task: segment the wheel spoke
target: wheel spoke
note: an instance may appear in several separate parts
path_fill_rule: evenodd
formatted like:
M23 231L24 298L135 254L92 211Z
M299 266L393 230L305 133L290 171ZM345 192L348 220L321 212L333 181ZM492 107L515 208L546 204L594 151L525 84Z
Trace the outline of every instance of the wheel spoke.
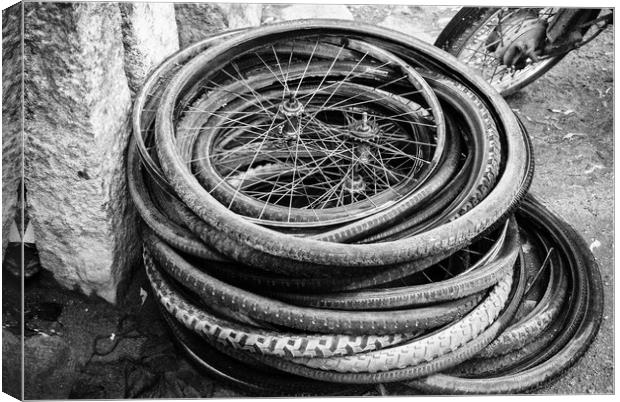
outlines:
M354 44L321 35L310 34L294 40L255 44L221 65L209 78L193 86L203 92L186 96L188 105L177 112L185 117L177 129L177 146L186 156L185 161L209 193L230 209L241 211L250 218L293 225L335 219L339 222L365 216L386 207L389 197L403 197L416 182L418 174L432 164L430 160L437 151L438 116L430 99L434 96L421 82L413 69L396 59L377 53L376 47L356 40ZM301 51L295 49L301 42Z

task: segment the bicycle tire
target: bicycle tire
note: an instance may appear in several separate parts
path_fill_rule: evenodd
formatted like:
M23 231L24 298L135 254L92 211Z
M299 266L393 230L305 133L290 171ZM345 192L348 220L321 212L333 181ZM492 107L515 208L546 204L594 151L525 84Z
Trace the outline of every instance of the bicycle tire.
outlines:
M539 301L534 309L527 315L507 328L504 332L477 356L477 358L488 358L506 354L521 348L534 340L542 334L550 326L557 320L564 306L567 295L568 284L566 276L559 261L554 262L555 257L550 260L549 270L551 273L546 292Z
M310 265L315 267L336 265L350 267L386 265L422 257L463 245L498 219L506 205L511 203L516 192L514 184L515 177L518 183L525 174L525 148L513 122L515 117L505 109L492 94L487 94L486 99L496 104L496 111L503 115L503 123L508 125L506 132L510 144L505 172L489 195L475 208L450 223L413 237L399 241L360 246L338 244L307 240L302 242L290 237L284 238L279 234L257 226L248 224L215 202L208 193L193 184L191 177L182 172L182 168L175 160L175 156L169 153L172 146L165 137L170 129L169 125L172 104L168 101L162 102L158 115L156 131L160 161L177 192L186 204L217 231L226 231L226 237L211 236L210 240L217 249L227 255L233 254L238 259L245 259L244 263L263 267L276 266L297 266ZM172 81L164 94L164 99L175 98L182 90L184 80L195 69L199 70L204 58L211 58L212 54L207 51L186 65ZM358 31L358 26L344 23L306 21L297 23L307 29L327 29ZM260 28L249 35L254 38L269 34L281 34L288 31L290 23ZM369 26L364 29L365 34L385 35L386 31L377 32L377 28ZM437 50L422 44L416 45L431 54L437 54ZM242 34L234 39L229 45L244 42L247 38ZM447 64L451 62L441 54L440 58ZM393 33L388 31L393 42ZM229 244L232 238L236 244ZM457 65L450 66L458 70ZM412 43L410 38L405 43Z
M312 307L349 310L367 309L382 309L430 304L464 297L484 290L496 284L505 274L511 270L518 256L519 244L516 224L513 220L506 222L505 230L509 229L505 244L497 257L481 267L443 281L420 285L408 286L396 288L385 288L366 290L361 290L351 293L304 295L296 293L286 294L276 293L274 297L294 304Z
M340 373L328 370L320 370L300 365L287 360L274 358L270 356L258 356L259 360L269 366L294 374L318 380L348 384L362 384L394 382L427 376L431 374L454 366L470 358L496 337L512 318L517 309L524 291L524 270L520 268L520 264L516 264L513 286L508 297L509 301L506 307L495 321L475 339L458 349L415 366L376 373ZM227 354L230 349L222 345L212 345Z
M239 324L216 316L190 301L173 289L173 285L168 282L158 270L149 255L145 253L145 264L152 289L159 303L167 312L188 329L205 338L213 339L242 351L282 357L328 357L346 355L394 346L413 338L415 334L393 334L381 336L366 335L354 336L335 334L303 334L271 331Z
M531 391L556 378L576 362L585 352L596 336L602 320L603 308L603 296L602 281L598 267L585 242L571 226L553 214L532 196L528 194L519 212L541 229L547 231L564 253L573 276L572 280L574 289L570 312L560 334L541 352L503 374L487 378L461 378L442 374L438 374L408 383L414 388L430 393L467 394L495 394Z
M215 302L246 313L250 318L304 331L327 333L338 333L354 335L369 333L379 335L394 333L403 333L441 326L473 309L480 299L480 295L475 295L440 305L414 309L375 312L328 310L298 307L254 294L221 281L194 267L147 229L145 236L145 245L160 267L188 289L196 293L207 304Z
M202 372L215 379L242 392L263 397L268 396L284 396L349 395L359 393L366 389L358 386L344 386L337 384L309 380L305 378L291 375L265 366L247 356L231 356L233 353L225 354L210 346L188 330L184 328L163 310L162 315L170 330L174 339L193 364Z

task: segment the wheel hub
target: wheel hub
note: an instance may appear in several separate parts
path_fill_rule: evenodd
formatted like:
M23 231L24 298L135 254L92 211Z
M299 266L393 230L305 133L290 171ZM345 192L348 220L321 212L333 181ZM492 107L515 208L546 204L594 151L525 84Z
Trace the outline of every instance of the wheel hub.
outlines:
M296 117L300 116L303 112L303 104L297 99L296 99L294 95L288 95L282 103L280 109L283 114L288 117Z
M352 177L347 177L345 181L344 187L349 194L359 194L364 192L366 188L366 185L363 178L357 174Z
M350 126L349 133L353 139L362 140L371 140L377 138L379 133L379 128L372 122L368 120L367 112L363 112L361 120L353 122Z
M359 162L362 163L366 164L370 162L371 152L370 148L368 146L364 145L360 145L356 147L355 152Z
M286 142L296 142L300 135L300 126L299 128L300 117L303 112L303 105L293 94L287 94L287 95L280 105L280 112L287 118L283 128L281 130L282 139Z

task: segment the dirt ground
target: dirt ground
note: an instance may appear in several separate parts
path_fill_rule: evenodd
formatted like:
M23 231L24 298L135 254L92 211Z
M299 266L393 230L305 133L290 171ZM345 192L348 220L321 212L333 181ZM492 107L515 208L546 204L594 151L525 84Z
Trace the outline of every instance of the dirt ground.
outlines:
M522 119L534 142L536 169L531 191L578 230L590 245L603 275L605 298L604 319L598 336L584 357L561 378L535 392L549 394L613 393L614 365L614 235L613 231L614 179L613 107L614 97L613 69L614 29L608 29L590 44L568 56L541 79L506 100ZM203 377L181 356L169 339L152 298L144 293L148 286L139 268L125 298L116 307L56 287L49 274L43 272L26 285L26 333L29 339L48 335L59 336L70 346L76 370L62 378L72 384L66 395L73 398L180 397L215 397L238 396L237 391ZM434 38L457 10L453 7L387 7L350 6L349 11L357 19L390 26L429 39ZM15 331L18 320L14 300L19 296L5 275L3 294L3 330ZM40 392L52 392L55 383L44 384L46 376L41 376ZM265 18L277 19L280 5L265 11ZM403 389L387 387L384 391L391 395L403 394ZM380 390L370 389L366 395L379 395ZM34 374L41 369L32 362Z
M605 297L604 319L598 337L583 359L557 382L545 388L544 393L613 393L614 363L614 220L614 165L613 106L614 98L613 75L613 29L605 32L588 46L570 54L544 77L507 100L523 120L533 141L535 151L536 171L530 192L538 195L548 206L571 224L587 241L598 263L603 278Z

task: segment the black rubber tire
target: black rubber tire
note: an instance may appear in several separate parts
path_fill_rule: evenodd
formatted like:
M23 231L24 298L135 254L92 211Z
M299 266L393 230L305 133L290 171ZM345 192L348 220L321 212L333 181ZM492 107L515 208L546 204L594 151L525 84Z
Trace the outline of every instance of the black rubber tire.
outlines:
M161 96L170 76L190 59L201 51L214 45L223 39L234 35L248 28L230 30L206 35L204 39L172 54L153 70L145 81L135 97L132 112L132 136L138 148L138 152L146 170L162 189L168 191L172 190L164 176L158 163L151 158L144 135L146 131L147 137L154 119L157 104L156 100Z
M215 230L209 237L210 244L221 252L247 264L262 267L293 267L312 266L318 269L336 265L346 267L363 267L388 265L423 257L462 246L470 241L499 218L507 206L513 202L519 184L526 173L526 148L514 116L506 104L489 91L483 95L485 100L493 103L494 111L499 114L508 145L505 172L489 195L476 207L450 223L421 234L399 241L361 246L338 244L286 237L276 232L249 224L217 203L179 163L172 151L173 147L170 136L174 100L191 86L193 74L200 72L205 60L209 60L222 49L213 48L199 55L178 72L166 90L158 114L156 131L158 151L163 168L176 191L186 204ZM429 57L436 57L448 67L460 72L460 67L436 48L376 27L343 22L311 20L259 28L251 33L238 35L226 45L234 46L251 38L262 38L274 35L285 35L292 29L322 32L329 30L348 34L361 33L410 47L412 43ZM480 88L489 88L474 77L469 77Z
M398 240L420 232L420 223L429 229L445 222L445 216L457 216L466 212L483 199L494 186L500 172L501 146L497 126L490 117L478 96L463 85L450 79L426 72L422 74L436 92L447 112L448 133L469 132L471 136L463 141L469 145L470 164L466 172L468 179L456 196L445 199L442 190L437 196L442 200L434 199L426 209L416 208L415 200L407 202L405 208L399 208L397 212L389 210L347 225L325 232L313 237L322 241L340 242L349 242L356 239L362 242ZM440 190L430 186L432 193L428 193L428 188L423 188L421 194L429 196L454 184L452 183ZM436 214L440 209L442 213L432 219L424 219L430 214ZM367 236L376 232L378 236ZM439 207L447 202L446 206ZM453 123L451 117L456 119ZM409 215L406 220L402 218Z
M145 254L148 275L157 298L165 308L189 329L194 330L208 341L229 344L238 349L263 355L302 360L304 365L331 364L326 362L336 359L345 364L356 361L363 364L371 361L382 367L382 370L394 368L393 355L406 353L408 359L415 359L423 350L424 361L439 356L464 344L466 333L473 339L489 325L502 308L509 296L509 286L498 286L495 292L504 290L505 296L493 296L493 291L485 302L459 321L428 335L411 340L413 334L407 335L371 336L353 337L337 335L313 335L278 333L238 325L215 317L188 302L170 286L153 265L149 255ZM367 352L372 348L379 348L378 352ZM490 306L495 309L495 314L489 311ZM449 348L444 341L450 339ZM338 354L347 354L341 359Z
M509 301L497 320L477 337L465 345L451 352L411 367L375 373L341 373L329 370L321 370L303 366L289 361L268 356L259 356L260 361L269 366L292 373L317 380L350 384L362 384L394 382L408 380L425 376L454 366L470 358L483 348L503 330L513 317L521 300L525 285L525 279L524 270L517 264L515 270L513 283L508 297ZM225 353L229 353L230 349L219 344L214 346Z
M130 139L128 147L127 166L127 186L135 206L143 221L159 236L163 238L169 244L179 250L192 255L209 260L218 261L228 261L228 259L216 251L212 250L203 243L190 231L186 228L180 226L171 220L158 209L151 198L147 189L143 174L145 167L141 163L138 154L138 149L135 136Z
M441 374L434 375L408 384L414 388L433 394L495 394L531 391L556 378L571 366L583 355L595 338L601 323L604 303L602 281L598 267L586 243L572 227L553 214L534 198L527 196L518 214L531 223L535 229L545 231L547 236L551 238L564 255L572 276L571 306L565 324L556 338L539 353L504 374L487 378L462 378Z
M160 272L146 251L144 257L147 274L155 297L167 312L187 328L203 338L214 340L230 345L237 349L252 353L290 358L290 357L307 358L343 356L390 347L403 343L413 338L416 334L393 334L381 336L367 335L354 336L337 334L311 334L266 330L259 327L239 323L220 317L209 311L212 306L205 306L190 300L182 294L182 290Z
M537 339L544 332L556 321L561 314L561 311L566 308L565 303L567 298L568 282L567 275L569 274L564 272L564 265L559 261L559 257L555 254L549 259L549 267L547 268L550 272L549 280L541 276L538 281L546 280L548 286L545 292L534 309L528 314L517 322L513 323L495 340L476 357L477 359L494 357L507 354L521 348ZM544 249L543 252L548 252L548 249Z
M518 230L514 220L509 220L507 237L498 256L477 269L468 272L442 281L427 284L393 288L384 288L343 293L328 294L304 295L298 293L280 294L274 294L274 297L298 305L322 308L353 310L383 309L430 304L464 297L487 289L499 281L506 273L512 270L519 253L519 245Z
M336 333L356 335L361 334L382 334L405 333L442 326L461 316L475 307L481 298L481 295L474 295L458 300L439 305L420 308L376 312L329 310L293 306L276 300L260 296L220 281L191 265L155 235L147 229L145 236L145 245L160 268L188 289L198 295L207 305L214 303L230 307L233 311L241 311L252 319L309 332Z
M192 363L202 372L213 378L238 390L251 395L263 397L274 396L315 396L319 395L342 396L359 394L365 391L368 387L358 386L345 386L338 384L310 380L268 367L245 355L230 356L235 353L224 354L212 347L201 338L184 328L162 308L162 314L172 333L173 338Z

